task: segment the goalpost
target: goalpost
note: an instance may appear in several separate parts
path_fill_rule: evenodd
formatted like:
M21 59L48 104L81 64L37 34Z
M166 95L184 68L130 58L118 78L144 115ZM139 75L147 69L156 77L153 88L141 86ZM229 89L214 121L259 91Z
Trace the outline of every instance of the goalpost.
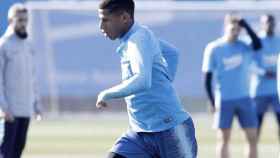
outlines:
M30 25L29 29L33 40L36 46L40 51L39 55L42 63L39 67L42 80L44 85L42 89L44 95L50 97L50 111L54 114L59 113L61 96L91 96L96 95L99 90L119 81L117 63L111 55L114 50L113 44L103 38L99 32L97 10L99 1L68 1L31 1L26 3L30 11ZM149 25L160 37L168 40L178 46L182 54L178 73L175 85L181 96L190 96L196 98L203 98L202 85L192 83L201 80L200 70L204 44L219 36L221 28L223 15L227 12L232 11L238 11L247 18L252 23L256 23L260 14L267 13L271 13L280 19L280 15L276 11L280 11L280 2L276 1L244 1L206 2L150 1L136 1L136 18L142 23ZM90 68L88 58L92 58L92 68ZM79 67L78 61L75 60L75 52L77 60L81 58L80 64L82 68ZM92 51L101 53L92 53L92 56L88 55ZM89 40L93 41L92 44L87 44ZM99 55L104 52L108 53L105 55ZM91 90L83 91L86 88L90 88ZM101 60L108 61L102 64ZM93 100L91 105L94 106ZM75 68L73 72L71 68ZM117 44L113 43L114 47ZM73 46L77 44L77 47ZM87 54L82 53L87 52Z

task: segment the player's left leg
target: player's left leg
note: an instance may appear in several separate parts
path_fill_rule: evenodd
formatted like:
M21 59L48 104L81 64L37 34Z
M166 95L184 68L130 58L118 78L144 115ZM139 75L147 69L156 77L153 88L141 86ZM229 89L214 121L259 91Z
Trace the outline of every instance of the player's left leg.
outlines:
M278 113L275 113L277 121L278 127L278 138L280 143L280 112L276 112Z
M16 135L15 139L16 143L15 148L14 158L21 158L21 156L23 152L26 142L28 130L29 126L30 118L26 117L27 118L23 117L19 117L18 120L18 125L16 131Z
M248 150L246 154L248 158L256 158L258 157L257 146L257 125L258 127L257 117L256 108L254 104L250 98L244 98L246 99L242 99L242 101L238 103L239 105L239 107L237 113L240 124L243 129L245 133L246 139L248 143Z
M266 113L271 102L269 98L270 97L264 96L259 96L257 97L252 100L254 103L256 107L257 116L258 124L258 130L257 132L258 136L258 140L261 134L261 129L263 122L265 114Z
M150 133L138 133L134 131L130 130L129 130L119 138L113 146L109 153L108 158L155 158L155 153L152 143L153 142L151 139Z
M258 157L257 146L257 128L244 128L244 130L246 138L247 141L249 146L248 145L248 150L246 154L248 155L248 158L256 158Z
M191 118L188 119L181 124L180 124L173 128L169 129L165 131L159 132L155 135L155 141L159 148L158 155L161 158L196 158L197 156L197 142L195 136L195 130L193 122Z
M276 95L272 97L272 102L273 110L275 114L278 125L278 138L280 143L280 103L277 95Z

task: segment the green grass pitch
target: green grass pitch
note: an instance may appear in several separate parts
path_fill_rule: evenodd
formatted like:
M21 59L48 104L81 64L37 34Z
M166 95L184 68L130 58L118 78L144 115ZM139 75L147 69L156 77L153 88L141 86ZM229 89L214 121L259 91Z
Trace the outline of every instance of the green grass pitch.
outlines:
M61 119L51 119L40 122L33 122L30 127L29 140L25 151L24 158L83 158L104 158L106 154L114 142L127 128L127 120L126 113L118 114L112 114L106 113L104 114L93 114L89 117L74 116ZM193 116L195 123L199 149L199 153L198 158L215 158L216 133L211 127L213 116L206 114L194 114ZM279 145L277 135L277 127L273 116L267 116L264 123L265 123L259 147L259 158L276 158L279 153ZM240 158L245 157L244 155L245 145L244 136L236 122L232 133L231 150L232 157L236 157Z

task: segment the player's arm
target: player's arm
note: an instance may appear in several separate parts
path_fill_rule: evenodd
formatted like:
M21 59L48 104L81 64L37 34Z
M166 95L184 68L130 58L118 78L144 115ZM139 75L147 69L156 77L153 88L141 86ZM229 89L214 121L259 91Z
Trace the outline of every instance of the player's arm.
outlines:
M160 40L160 45L162 52L163 56L165 59L168 65L168 72L169 78L171 82L174 81L177 70L178 65L179 53L179 52L174 46L167 42L162 40Z
M98 103L99 102L104 102L113 99L127 97L127 96L141 92L151 88L151 84L152 66L153 55L150 50L154 49L152 44L151 43L153 42L146 41L150 39L149 38L140 36L142 37L136 38L133 40L129 41L127 50L129 53L129 58L131 69L133 76L128 79L124 81L120 84L113 87L109 89L102 91L98 96L97 105Z
M33 53L32 60L32 74L31 78L33 82L32 81L33 85L33 89L35 97L35 100L33 105L34 107L34 111L36 116L35 116L37 120L40 120L41 118L42 112L42 108L40 99L39 86L37 77L37 73L35 64L34 60L35 62L35 53L36 53L33 49L32 47L32 55Z
M252 63L251 66L251 72L255 74L256 75L267 78L268 79L276 79L277 74L275 73L277 72L270 70L266 70L264 67L260 66L256 61Z
M244 19L240 19L239 24L239 25L245 29L249 36L252 42L251 45L253 49L254 51L255 49L255 51L260 49L262 48L262 44L260 39L253 30L250 26Z
M202 69L204 76L204 87L208 98L210 102L210 106L211 112L214 112L215 110L215 98L213 94L212 86L213 80L213 72L215 71L216 67L217 63L216 65L215 53L215 49L213 45L214 44L208 44L206 48L205 49L204 53Z
M280 55L278 56L277 69L277 89L279 100L280 102Z
M5 50L3 40L0 40L0 106L2 111L5 118L5 120L9 121L13 121L14 119L9 109L7 101L5 95L5 90L4 86L5 80L6 62L7 62L5 55ZM2 115L1 117L3 117Z
M213 93L212 88L213 86L212 85L213 81L212 83L213 77L213 73L211 72L206 72L204 75L204 84L208 99L210 100L210 103L213 108L215 108L215 102Z

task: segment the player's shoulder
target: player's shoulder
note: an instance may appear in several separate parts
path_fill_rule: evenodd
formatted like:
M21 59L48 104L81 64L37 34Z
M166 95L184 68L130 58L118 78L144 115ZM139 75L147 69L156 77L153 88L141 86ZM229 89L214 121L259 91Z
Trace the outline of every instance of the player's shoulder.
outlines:
M150 39L151 37L154 38L155 38L155 36L151 30L146 26L138 24L134 24L137 25L134 27L136 27L134 32L130 37L129 39L133 41L139 41L139 40L141 41Z
M221 38L217 38L219 39L216 39L208 43L205 49L207 51L209 51L214 52L212 51L217 50L225 45L225 43L223 39Z
M1 36L0 39L0 47L2 48L7 45L8 42L9 44L10 38L7 36Z
M14 43L15 39L15 38L16 37L11 34L7 34L9 35L3 34L5 35L1 36L0 41L1 45L11 45L9 44Z
M244 48L247 49L251 49L251 45L245 41L238 39L236 42L236 47Z

